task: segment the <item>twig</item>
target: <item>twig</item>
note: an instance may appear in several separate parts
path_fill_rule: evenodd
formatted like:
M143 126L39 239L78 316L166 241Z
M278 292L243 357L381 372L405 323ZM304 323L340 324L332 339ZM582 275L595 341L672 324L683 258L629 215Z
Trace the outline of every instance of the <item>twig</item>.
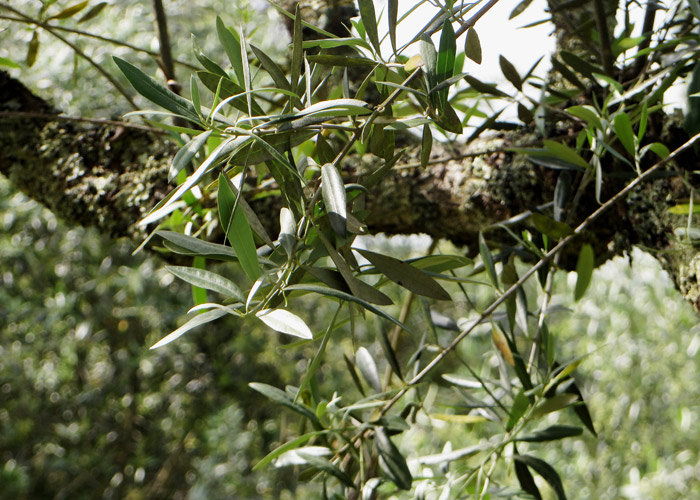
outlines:
M0 111L0 117L19 118L30 118L48 121L61 121L82 122L100 125L128 128L134 129L161 135L167 134L161 129L121 121L102 119L50 114L34 112L8 111Z
M0 7L10 11L44 29L49 33L67 45L80 56L90 63L95 69L107 79L122 96L126 99L133 109L137 110L138 107L131 97L118 81L103 68L94 60L73 43L56 32L51 26L46 23L33 19L14 8L6 4L0 4Z
M597 30L599 35L601 58L605 72L610 76L614 76L614 71L613 58L607 20L606 19L606 10L602 0L594 0L594 10Z
M657 4L655 0L648 0L642 29L642 35L646 38L638 45L637 54L646 49L649 48L657 10ZM634 64L627 79L632 80L641 74L648 61L649 55L650 54L646 53L642 56L638 56Z
M668 156L655 164L635 179L606 202L579 224L572 234L563 239L523 275L517 282L491 303L471 325L463 331L442 351L410 381L382 408L381 413L384 414L400 400L410 388L420 382L452 351L485 319L489 316L535 273L586 229L604 213L616 203L622 199L632 190L650 178L660 169L700 140L700 133L694 136Z
M162 0L152 0L153 8L155 16L155 25L159 41L159 61L163 72L165 76L168 87L174 92L179 94L181 88L176 79L167 24L167 19Z
M48 26L53 29L70 33L77 35L95 39L114 45L121 46L137 52L143 53L155 57L159 55L157 52L142 48L129 43L89 32L72 28L61 26L55 24L45 23ZM24 19L10 16L0 15L0 19L26 24L37 25L34 19ZM181 65L193 70L198 70L197 66L181 60L173 59L174 63ZM0 9L7 6L4 4L0 3Z

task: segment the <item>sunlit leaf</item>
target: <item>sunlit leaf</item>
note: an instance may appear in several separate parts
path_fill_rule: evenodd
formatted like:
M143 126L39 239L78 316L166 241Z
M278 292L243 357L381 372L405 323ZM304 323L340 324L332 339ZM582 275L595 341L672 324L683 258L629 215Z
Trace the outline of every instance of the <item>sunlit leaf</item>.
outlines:
M461 414L449 414L431 413L429 417L452 423L460 424L464 424L468 425L481 423L489 421L488 418L481 415Z
M245 300L244 294L238 286L230 280L208 270L182 266L166 266L167 270L179 278L195 286L207 289L235 299L241 302Z
M226 310L215 309L204 313L196 315L179 328L168 335L149 348L154 349L167 345L191 330L197 327L215 320L227 314Z
M248 385L256 391L262 394L271 400L301 415L310 421L317 430L322 428L321 424L315 413L305 406L295 403L293 398L287 393L268 384L253 382Z
M554 395L550 398L546 398L537 405L533 411L533 417L536 417L544 415L548 413L554 412L569 406L579 399L578 395L567 393Z
M514 366L515 364L513 353L510 348L509 344L505 335L501 328L494 322L492 325L492 336L494 344L500 352L504 359L510 366Z
M0 57L0 66L4 66L16 69L20 69L21 67L19 64L10 59L4 57Z
M378 55L381 52L377 22L374 5L374 0L358 0L358 4L361 18L368 38Z
M323 198L332 228L339 235L344 237L347 231L346 226L347 215L345 187L342 178L335 165L331 163L323 164L321 172L322 176L322 184L321 186Z
M207 140L211 134L213 130L207 130L196 136L183 146L174 157L170 166L168 174L168 180L171 181L176 178L178 174L183 168L189 164L199 150L206 144Z
M356 364L364 378L376 393L382 392L382 386L376 364L373 357L365 347L359 347L355 355L355 360Z
M314 431L302 435L278 447L263 458L252 467L252 471L258 470L265 466L288 451L298 448L314 437L324 434L327 431Z
M174 93L162 84L144 73L138 68L114 55L113 59L122 72L135 89L139 93L152 102L174 113L190 120L196 123L199 122L199 117L194 108L191 102Z
M560 159L585 169L591 168L590 167L589 163L585 160L574 150L568 146L562 143L545 139L543 143L546 149L554 156Z
M264 309L256 313L256 317L268 326L276 331L306 339L312 339L313 335L309 328L303 320L296 315L288 311L281 309Z

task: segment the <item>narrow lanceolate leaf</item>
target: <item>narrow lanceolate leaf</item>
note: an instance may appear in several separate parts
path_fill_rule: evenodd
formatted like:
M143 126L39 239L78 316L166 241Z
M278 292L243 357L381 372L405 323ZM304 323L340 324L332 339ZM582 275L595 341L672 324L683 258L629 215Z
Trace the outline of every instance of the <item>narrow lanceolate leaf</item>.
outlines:
M296 7L294 21L293 37L291 63L290 78L292 91L299 94L299 78L303 62L303 35L302 20L300 12L300 4L296 2Z
M423 66L428 84L428 88L433 88L439 83L437 79L437 51L431 38L426 33L420 37L419 46L420 54L423 61Z
M284 290L289 291L297 290L312 292L333 297L338 299L356 303L368 310L381 317L390 321L408 332L412 331L409 327L404 324L385 312L368 302L360 298L342 291L315 285L301 284L287 286Z
M4 57L0 57L0 66L4 66L16 69L20 69L22 67L21 66L12 60Z
M247 276L253 281L257 280L261 273L257 257L256 248L253 237L252 231L242 209L235 209L236 197L228 183L225 175L221 173L219 178L218 195L218 209L220 222Z
M278 447L267 455L252 467L252 472L260 469L288 451L295 449L306 443L313 437L323 434L326 431L314 431L302 435Z
M530 405L530 400L525 394L522 388L515 397L513 403L511 407L508 421L506 427L508 431L512 430L514 426L518 423Z
M333 229L339 236L346 236L346 223L347 219L346 202L346 196L344 184L342 178L335 165L328 163L322 166L322 194L331 225Z
M382 392L382 388L376 364L372 356L365 347L360 347L357 351L355 358L356 364L365 379L376 393Z
M424 168L428 165L430 158L432 150L433 141L431 129L428 123L423 128L422 140L421 155L421 167Z
M590 284L594 267L594 252L590 244L584 244L580 251L576 268L577 276L577 280L574 292L574 297L576 301L580 300L584 295L587 289Z
M242 86L244 78L243 73L243 63L241 55L241 50L240 43L236 36L227 28L221 18L217 16L216 23L217 35L226 53L234 71L239 85Z
M227 177L226 180L230 188L238 199L238 206L242 209L251 228L256 235L266 244L271 248L275 247L265 227L253 209L242 196L238 197L238 190L234 184Z
M168 335L152 346L150 349L155 349L163 346L175 340L194 328L217 319L228 313L226 311L219 309L215 309L204 313L196 315L183 325Z
M634 156L636 151L635 136L629 116L623 112L619 112L614 119L614 129L617 137L628 153L632 156Z
M209 242L187 235L171 231L157 231L156 234L162 237L166 241L166 245L169 249L177 254L195 256L201 256L206 258L227 261L236 260L237 257L233 249L224 245Z
M530 455L515 455L514 458L517 462L523 463L536 472L551 486L559 500L566 500L566 496L561 479L555 469L550 465L542 460Z
M398 16L398 8L399 0L388 0L387 10L388 14L389 36L393 52L396 54L397 50L396 35L396 31Z
M78 24L85 22L98 16L108 4L108 2L100 2L94 6L78 20Z
M474 28L470 28L467 33L466 37L465 46L465 53L467 57L478 64L481 64L482 60L482 50L479 38L477 33Z
M166 266L167 270L179 278L197 287L208 289L237 300L241 302L245 300L244 294L237 285L228 279L215 273L202 269L192 267L178 266Z
M519 74L513 65L502 54L499 58L499 62L501 70L506 79L514 86L520 91L522 91L522 80Z
M373 264L377 269L393 281L407 289L412 291L417 294L440 300L451 300L450 295L431 277L422 271L406 263L394 258L366 250L358 249L357 251Z
M291 89L289 82L281 68L263 51L254 45L250 44L251 49L262 66L268 73L273 80L276 86L281 89L287 90Z
M40 43L39 40L39 35L37 30L35 30L32 35L32 37L28 45L25 61L26 66L31 68L35 64L38 53Z
M347 487L352 488L355 486L351 478L344 472L328 460L319 456L305 453L299 450L298 455L305 460L307 464L336 478Z
M90 0L85 0L83 1L68 7L64 9L57 14L48 18L47 21L59 19L65 19L71 17L84 9L88 4Z
M550 140L544 140L543 143L546 149L554 156L569 163L579 166L585 169L589 169L590 167L589 163L580 156L575 150L564 144Z
M503 357L510 366L514 366L515 364L514 357L504 333L496 323L492 323L492 331L493 341L498 350L500 351Z
M377 54L380 54L380 43L378 33L376 16L374 6L374 0L358 0L358 4L362 21L368 38L375 50Z
M114 56L113 59L119 68L136 91L155 104L194 122L199 122L199 118L191 102L174 93L162 84L144 73L141 70L124 60Z
M284 207L280 211L280 232L278 240L289 257L293 257L296 241L297 225L292 212L288 208Z
M559 239L573 233L573 229L567 224L548 217L542 214L537 213L533 213L531 217L533 223L538 231L554 239Z
M509 16L509 20L513 19L523 13L529 6L532 2L532 0L522 0L511 12Z
M542 500L541 494L535 482L533 477L525 463L515 459L514 465L519 484L523 491L530 494L537 500ZM515 456L518 456L517 449Z
M479 233L478 240L479 251L486 271L489 278L494 287L497 288L499 287L498 280L492 255L484 238L482 233Z
M303 320L291 312L281 309L267 309L256 312L256 317L271 328L279 332L284 333L306 339L312 339L313 335L309 328Z
M543 442L562 439L569 437L577 436L583 434L583 429L579 427L564 425L554 425L541 430L538 430L528 435L517 438L518 441L533 442Z
M437 59L437 79L438 83L442 82L451 78L454 73L454 69L456 53L456 42L455 33L449 18L444 21ZM446 105L449 88L445 88L439 92L439 98L443 106Z
M563 393L545 399L537 405L537 406L533 411L533 417L537 417L560 410L572 404L580 398L577 394Z
M429 416L436 419L452 423L469 425L487 422L488 420L487 418L481 415L461 414L442 414L434 413Z
M192 139L184 146L180 149L173 159L168 174L168 180L171 181L176 178L178 174L185 166L189 164L196 154L204 145L211 134L213 130L207 130Z
M375 443L381 459L381 464L390 480L394 482L398 488L405 490L410 490L413 478L409 470L405 459L390 439L386 430L382 427L375 428Z
M310 409L300 404L295 403L293 397L281 390L267 384L253 382L248 384L250 387L275 402L303 416L309 420L316 429L321 429L322 427L320 421Z

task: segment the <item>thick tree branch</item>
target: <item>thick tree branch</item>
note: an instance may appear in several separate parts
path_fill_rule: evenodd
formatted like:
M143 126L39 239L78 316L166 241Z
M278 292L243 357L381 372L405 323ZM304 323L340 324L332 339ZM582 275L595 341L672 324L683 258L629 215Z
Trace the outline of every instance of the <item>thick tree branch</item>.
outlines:
M94 227L113 236L127 236L139 241L145 233L135 223L173 188L167 182L167 169L177 147L160 136L141 129L106 123L96 124L62 120L52 107L5 73L0 73L0 172L10 178L17 187L71 223ZM490 241L510 245L513 241L496 224L551 200L558 173L535 165L522 156L508 151L511 147L531 143L533 136L525 129L494 137L487 138L444 152L437 143L433 148L435 157L449 156L450 160L435 162L425 169L418 167L396 168L365 200L372 214L367 222L371 232L395 234L425 233L435 238L449 239L459 245L472 245L479 231L485 231ZM638 243L655 252L684 294L700 311L700 257L692 245L680 241L672 235L673 228L685 225L684 217L670 214L668 209L677 200L688 196L687 187L677 175L665 175L632 191L623 202L616 203L604 223L591 227L584 237L594 245L598 264ZM663 127L650 125L650 132L673 149L688 139L682 130L667 124ZM273 227L277 224L279 204L269 197L254 205L255 210ZM342 164L346 176L359 177L376 168L355 157L347 157ZM576 225L597 208L593 194L585 195L571 220ZM609 179L604 186L606 198L618 191L625 181ZM696 153L686 152L677 164L691 167L697 163ZM571 268L575 263L576 253L562 255L562 266ZM413 166L420 151L410 148L405 163ZM38 113L41 118L29 118L27 113ZM55 121L46 120L51 115L57 116ZM530 225L526 218L521 224Z

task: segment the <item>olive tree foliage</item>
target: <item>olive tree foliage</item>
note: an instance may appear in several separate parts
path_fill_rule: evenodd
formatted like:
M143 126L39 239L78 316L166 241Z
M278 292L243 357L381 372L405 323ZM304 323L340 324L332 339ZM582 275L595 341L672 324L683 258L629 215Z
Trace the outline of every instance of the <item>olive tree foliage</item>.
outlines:
M519 72L504 56L498 60L507 84L494 85L462 71L465 59L482 62L478 22L497 2L416 1L436 6L436 15L415 32L410 44L399 46L397 33L405 22L398 0L377 3L361 0L344 33L328 31L304 20L301 10L277 9L290 20L291 42L286 59L276 60L256 46L255 36L216 18L219 54L206 54L195 44L194 53L202 68L191 75L189 99L122 57L113 59L131 86L158 108L131 114L168 133L182 146L169 165L172 190L139 223L150 231L147 240L178 262L167 269L194 287L196 303L187 322L151 347L161 348L228 314L262 324L290 339L289 349L314 349L302 377L278 388L251 380L250 387L280 405L289 420L285 441L255 466L297 467L298 478L317 482L325 497L542 498L541 488L549 488L558 499L566 498L565 484L554 466L541 459L541 444L597 431L573 374L583 359L560 359L550 316L557 308L550 303L557 270L575 269L578 278L571 292L577 301L586 293L595 265L643 238L621 242L614 238L622 202L645 206L657 203L658 194L643 191L650 183L669 178L683 199L661 210L677 226L659 247L690 253L699 234L693 223L694 205L693 166L679 161L693 149L699 128L692 81L685 121L665 114L664 95L670 87L695 69L700 4L695 0L665 4L648 1L641 28L625 14L632 5L603 0L548 4L558 43L547 78ZM436 162L436 150L479 159L494 178L504 162L516 167L514 180L538 172L540 185L524 211L498 218L498 207L463 231L473 237L468 256L433 245L427 255L406 260L358 245L358 237L380 225L388 202L377 198L402 170L428 171ZM355 388L341 392L322 392L326 366L340 366ZM309 303L333 306L333 316L322 329L311 329ZM436 440L429 455L410 442L417 429L428 429ZM341 359L330 358L333 344L350 346ZM507 108L516 108L518 122L499 119ZM510 15L515 18L531 3L525 0ZM84 1L63 15L72 16L88 5ZM242 270L242 279L232 280L230 266ZM379 31L379 16L387 19L388 32ZM408 219L416 207L402 205Z

